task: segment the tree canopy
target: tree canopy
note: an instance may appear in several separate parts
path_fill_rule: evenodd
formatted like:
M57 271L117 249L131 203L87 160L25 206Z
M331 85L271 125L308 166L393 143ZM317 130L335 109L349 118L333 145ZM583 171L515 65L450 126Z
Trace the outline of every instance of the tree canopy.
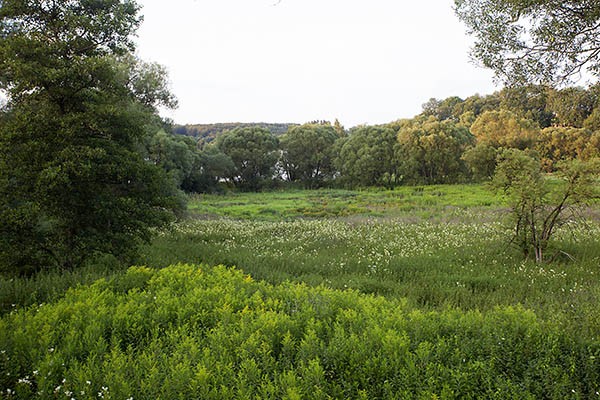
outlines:
M469 33L475 36L476 42L470 54L484 66L492 69L500 79L509 84L541 83L552 84L562 84L573 78L577 78L585 69L597 78L600 74L600 3L596 0L455 0L455 12L466 25Z
M9 95L0 127L0 254L7 255L4 265L18 269L60 265L70 269L79 266L98 253L108 253L124 259L131 255L140 239L149 239L152 228L167 223L181 204L164 171L144 159L138 150L158 105L174 105L174 98L167 92L164 71L140 62L128 54L134 46L130 39L140 22L137 2L129 0L85 1L45 1L3 0L0 12L0 86Z
M332 176L333 172L333 158L332 151L334 143L339 136L334 127L325 125L306 124L306 125L291 127L287 134L282 137L281 142L281 151L282 149L281 161L282 167L289 181L301 181L306 187L313 188L319 185L324 179Z
M412 183L428 183L426 184L456 182L465 171L464 164L461 157L466 147L474 142L474 138L467 128L451 120L440 121L433 117L422 120L417 120L408 126L399 129L398 134L397 156L399 165L399 172L403 177L404 181Z
M502 147L524 149L532 147L535 143L537 136L539 132L539 128L536 123L530 120L520 117L509 111L503 110L499 111L489 111L480 115L471 127L471 131L480 143L487 143L495 147Z
M365 186L383 185L389 188L397 183L397 160L395 156L395 149L397 138L394 130L388 127L361 127L351 132L350 136L339 139L336 145L336 155L335 162L346 184L352 186L358 185Z
M257 127L245 127L223 132L217 136L215 146L232 160L234 167L231 171L228 177L232 181L240 188L247 190L254 190L259 189L264 182L274 177L275 170L275 166L278 156L279 140L268 129Z

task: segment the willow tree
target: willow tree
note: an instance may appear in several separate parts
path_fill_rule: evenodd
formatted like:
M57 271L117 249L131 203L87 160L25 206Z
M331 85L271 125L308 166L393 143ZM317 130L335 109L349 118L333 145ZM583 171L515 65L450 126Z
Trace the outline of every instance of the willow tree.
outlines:
M471 55L486 67L491 68L500 79L510 84L541 83L553 84L562 83L587 71L596 77L600 75L600 3L596 0L455 0L455 10L458 16L466 25L469 32L477 39Z
M339 171L341 181L349 187L382 185L388 188L392 188L398 184L398 164L396 156L397 136L392 128L381 126L363 126L350 131L349 136L337 140L334 146L335 157L334 162Z
M301 181L306 188L315 188L321 185L325 179L332 177L334 173L333 156L332 152L335 141L340 137L334 127L326 125L308 124L291 127L286 135L281 138L281 152L280 163L289 181Z
M279 154L279 139L267 129L256 126L254 127L239 127L229 131L220 132L215 141L215 147L230 159L233 165L227 178L238 187L244 190L259 190L275 177L275 169Z
M398 162L398 172L402 175L404 182L422 184L455 183L465 177L467 171L461 156L467 147L473 144L474 138L469 129L450 119L441 122L434 117L415 119L410 126L404 127L398 130L398 142L396 146Z

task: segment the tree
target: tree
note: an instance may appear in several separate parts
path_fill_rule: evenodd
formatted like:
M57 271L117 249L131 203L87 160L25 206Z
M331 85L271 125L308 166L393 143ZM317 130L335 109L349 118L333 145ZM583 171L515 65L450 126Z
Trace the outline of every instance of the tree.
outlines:
M394 130L388 127L368 126L370 127L361 127L351 131L349 136L338 140L335 144L337 157L335 159L335 163L341 175L341 179L349 186L368 186L383 185L390 188L397 184L397 160L395 154L395 147L397 140Z
M470 128L473 124L475 122L476 118L473 112L471 111L467 111L460 115L459 122L460 124L468 128Z
M596 107L592 112L586 119L584 122L583 126L584 128L594 132L599 131L600 131L600 107Z
M219 151L223 153L231 159L235 168L228 177L239 187L246 190L254 190L258 189L274 176L275 165L278 158L279 140L267 129L256 127L248 127L244 128L236 128L230 131L226 131L221 133L217 136L215 145Z
M471 52L472 56L486 67L494 70L496 76L509 84L524 84L528 83L559 84L579 75L585 69L598 78L600 71L600 3L596 0L455 0L455 12L466 25L469 33L476 37L476 43Z
M582 160L589 160L595 158L600 158L600 131L596 131L598 132L593 132L588 143L583 151L580 155Z
M155 135L149 136L146 142L146 155L149 161L160 167L165 171L176 187L181 187L183 183L191 174L195 167L199 162L199 152L195 150L196 145L193 139L186 137L177 136L167 133L163 130L159 130Z
M193 171L188 180L184 181L183 189L189 192L206 192L217 191L219 181L231 175L236 168L231 158L222 152L215 146L206 146L200 154L199 164Z
M336 119L333 126L334 130L339 137L345 137L346 135L346 130L341 124L337 118Z
M569 127L550 127L541 131L535 148L540 158L540 160L545 171L550 172L554 172L561 161L567 161L576 159L585 160L589 158L590 149L589 148L592 142L592 132L587 130Z
M182 206L175 190L162 170L143 159L138 150L145 135L148 122L154 119L154 112L159 105L174 105L164 85L164 76L157 71L153 82L143 82L149 75L136 73L137 61L128 55L134 46L130 39L140 22L137 3L130 0L84 1L45 1L3 0L0 9L0 88L7 94L8 100L0 128L0 267L22 270L47 266L78 267L99 253L108 253L127 260L134 252L138 243L151 237L152 228L165 225Z
M582 128L585 120L591 115L598 100L594 91L589 91L580 87L570 87L560 90L555 90L551 91L548 100L548 109L553 113L553 124L556 126Z
M463 112L463 101L460 97L453 96L440 101L434 98L432 98L422 106L423 111L421 115L428 116L432 116L441 121L448 119L458 120Z
M332 149L335 142L339 136L334 127L323 125L316 125L306 124L306 125L291 127L287 134L282 137L281 142L281 156L280 161L289 181L301 181L307 188L314 188L321 184L323 180L332 176L333 172L333 158Z
M461 156L465 149L474 142L474 138L466 127L452 120L439 121L434 116L424 119L417 119L410 125L399 129L398 134L397 156L399 165L398 172L406 182L431 184L438 183L456 183L466 171Z
M500 111L489 111L480 115L471 127L471 132L476 138L478 143L486 143L495 147L499 147L524 149L533 147L539 133L539 128L535 122L518 116L510 111L502 110Z
M117 60L116 68L120 70L123 80L129 89L134 98L139 102L157 112L156 106L158 105L173 109L177 107L178 102L174 95L170 92L169 87L168 74L165 67L157 63L146 62L137 58L130 53L126 53Z
M554 253L548 257L547 251L551 248L551 239L558 228L577 218L578 207L586 206L591 200L600 198L596 178L600 170L600 162L596 159L585 163L577 160L561 164L556 175L558 182L552 184L542 176L540 162L524 152L516 149L507 149L500 154L493 183L494 187L506 197L510 211L510 226L513 233L510 242L518 247L526 258L533 256L536 263L553 261L560 253L567 254L559 249L554 249Z
M198 142L192 137L169 133L164 130L169 128L164 126L153 135L146 138L143 147L140 151L147 160L163 169L176 187L188 193L202 193L216 191L220 179L228 176L234 172L233 160L212 145L205 145L203 150L199 149Z
M462 103L462 113L472 112L474 117L477 117L481 114L486 111L493 111L498 109L500 105L500 98L495 94L491 95L487 95L483 97L477 94L469 97Z
M541 85L525 85L527 86L507 87L501 90L498 94L500 101L500 108L511 112L523 118L536 122L542 128L548 127L552 124L554 115L549 106L549 97L552 92L551 88Z
M489 144L484 142L468 148L461 157L470 171L474 180L476 181L480 181L492 179L496 166L496 161L499 149Z

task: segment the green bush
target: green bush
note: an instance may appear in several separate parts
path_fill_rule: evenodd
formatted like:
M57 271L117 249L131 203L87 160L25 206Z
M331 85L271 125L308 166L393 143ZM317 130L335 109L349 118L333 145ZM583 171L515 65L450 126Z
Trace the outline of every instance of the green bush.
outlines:
M486 313L448 309L442 312L424 312L411 309L404 302L363 295L353 291L340 291L289 284L274 286L253 280L238 270L224 267L176 265L159 271L135 266L119 279L102 279L89 286L72 289L58 302L16 311L0 319L0 398L72 398L155 399L196 398L200 399L255 398L288 399L371 398L592 398L600 388L600 340L575 340L553 325L541 322L532 312L519 308L498 309Z

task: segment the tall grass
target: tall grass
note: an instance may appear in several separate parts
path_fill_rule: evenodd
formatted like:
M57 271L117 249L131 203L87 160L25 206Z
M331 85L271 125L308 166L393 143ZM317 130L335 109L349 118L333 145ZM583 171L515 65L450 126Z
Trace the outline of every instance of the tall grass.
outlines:
M178 226L176 231L162 235L144 250L142 261L145 266L161 267L182 261L236 266L255 278L278 284L286 281L301 282L314 286L323 285L336 289L353 289L390 298L407 299L412 306L428 310L442 310L448 308L488 311L496 307L521 305L533 310L544 318L565 319L565 327L600 333L600 326L592 323L600 311L596 305L600 295L600 225L559 232L557 245L578 256L577 263L567 259L548 265L538 265L530 261L523 261L518 251L506 246L506 233L502 224L495 222L464 222L474 218L474 214L464 214L461 221L432 222L424 221L407 224L404 219L350 219L302 220L275 222L262 221L200 220Z
M126 271L127 267L119 264L113 257L100 257L82 268L73 270L50 270L42 271L32 276L16 276L7 274L0 277L0 314L11 312L20 308L54 301L60 299L69 289L82 285L90 285L98 279L121 275Z

